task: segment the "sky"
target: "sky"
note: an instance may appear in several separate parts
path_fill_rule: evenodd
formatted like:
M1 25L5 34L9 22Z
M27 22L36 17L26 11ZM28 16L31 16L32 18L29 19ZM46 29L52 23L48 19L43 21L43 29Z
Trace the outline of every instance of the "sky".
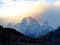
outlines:
M60 0L0 0L0 25L1 23L5 24L9 23L16 24L20 22L24 17L29 17L30 16L34 17L37 21L44 20L42 21L47 21L53 25L58 26L60 25L60 20L59 22L60 16ZM56 15L55 13L56 11ZM7 22L7 20L8 20L8 21ZM12 21L13 21L13 22L12 23ZM55 22L56 22L56 23L55 24Z

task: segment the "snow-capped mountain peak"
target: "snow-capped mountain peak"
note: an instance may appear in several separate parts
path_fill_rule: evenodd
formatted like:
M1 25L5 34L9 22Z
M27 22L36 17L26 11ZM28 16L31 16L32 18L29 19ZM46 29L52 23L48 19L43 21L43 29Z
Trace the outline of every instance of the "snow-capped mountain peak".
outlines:
M20 23L16 25L15 29L24 34L29 36L36 37L44 35L50 31L52 31L54 28L50 25L49 24L47 21L43 23L41 24L43 25L40 24L35 20L31 17L27 17L29 18L24 18Z
M44 21L42 26L47 29L48 27L49 29L50 30L55 29L55 27L47 22L46 20L45 23Z

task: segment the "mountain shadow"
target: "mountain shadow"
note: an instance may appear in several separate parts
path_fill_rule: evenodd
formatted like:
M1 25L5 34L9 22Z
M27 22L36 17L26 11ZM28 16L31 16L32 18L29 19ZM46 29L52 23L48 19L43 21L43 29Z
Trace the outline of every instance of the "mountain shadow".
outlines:
M46 40L51 43L56 45L60 45L60 26L59 28L55 30L50 32L44 36L40 37L44 40Z
M0 26L0 45L32 45L30 44L34 45L32 44L39 45L60 45L60 28L56 29L57 30L52 31L44 36L36 38L33 38L25 35L19 32L14 29L6 28L2 28L4 27Z
M14 45L12 44L16 45L14 44L19 45L22 43L28 43L32 44L30 43L35 44L35 43L38 44L45 44L46 41L39 38L33 38L25 35L13 29L7 28L3 28L1 25L0 28L0 45Z
M25 42L29 42L27 41L32 39L32 38L24 35L21 33L13 29L7 28L3 28L1 25L0 27L0 43L4 43L2 44L6 45L4 44L11 43L9 44L14 43Z

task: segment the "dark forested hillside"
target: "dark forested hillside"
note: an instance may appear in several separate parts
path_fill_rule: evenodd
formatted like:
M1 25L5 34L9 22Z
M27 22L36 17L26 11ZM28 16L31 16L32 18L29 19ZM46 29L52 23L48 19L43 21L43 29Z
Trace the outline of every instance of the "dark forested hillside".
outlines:
M34 45L32 44L39 45L55 45L60 44L60 28L56 29L57 30L52 31L44 36L36 38L33 38L25 35L13 29L7 28L3 28L1 25L0 28L0 45L21 45L19 44L23 45L27 44L25 45L32 45L30 44Z
M24 42L26 40L27 42L27 38L29 40L32 38L27 36L26 36L19 32L13 29L7 28L3 28L1 25L0 28L0 42L6 43L9 42Z
M60 26L59 28L55 30L50 32L44 36L41 37L42 39L47 40L47 41L57 45L58 43L60 45Z
M37 38L33 38L25 35L13 29L7 28L3 28L1 25L0 27L0 45L10 45L17 44L17 45L21 43L34 43L39 44L43 42L45 43L45 41Z

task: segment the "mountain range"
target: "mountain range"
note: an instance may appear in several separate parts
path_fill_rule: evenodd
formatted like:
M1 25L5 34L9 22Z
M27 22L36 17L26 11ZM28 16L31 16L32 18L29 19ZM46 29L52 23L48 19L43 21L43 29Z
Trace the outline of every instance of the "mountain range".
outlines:
M39 38L33 38L29 36L27 36L19 32L14 29L10 28L3 28L1 25L0 28L0 45L23 45L28 44L26 45L33 44L39 44L39 45L44 43L45 45L45 42L48 42L44 40Z
M16 29L9 28L5 28L1 26L0 27L0 45L60 45L60 27L57 29L50 32L43 36L36 38L31 37L23 34L22 33L15 30Z
M35 38L39 37L46 34L51 31L54 30L54 26L53 26L46 21L47 22L41 23L39 24L38 22L31 17L27 17L29 18L24 18L19 24L15 25L15 27L14 28L18 31L24 34L32 37Z

